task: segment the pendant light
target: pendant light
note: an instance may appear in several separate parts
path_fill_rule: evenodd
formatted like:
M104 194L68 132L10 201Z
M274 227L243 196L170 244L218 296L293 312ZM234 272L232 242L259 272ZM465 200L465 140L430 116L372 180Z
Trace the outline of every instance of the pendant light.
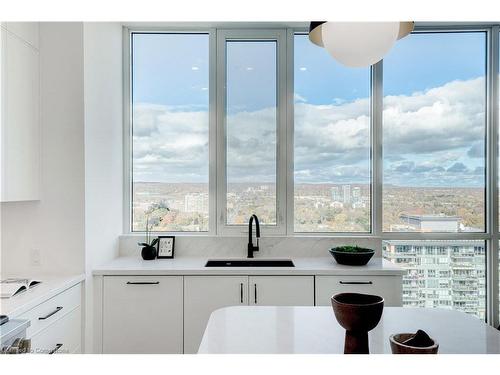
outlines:
M352 67L364 67L374 64L382 59L389 51L397 40L401 39L411 33L414 27L414 22L336 22L314 21L310 23L309 34L309 38L312 43L325 48L334 59L347 66Z
M351 67L365 67L374 64L382 59L385 54L390 50L396 41L399 34L399 22L368 22L364 23L348 22L327 22L321 26L322 32L322 40L325 47L332 57L344 65Z

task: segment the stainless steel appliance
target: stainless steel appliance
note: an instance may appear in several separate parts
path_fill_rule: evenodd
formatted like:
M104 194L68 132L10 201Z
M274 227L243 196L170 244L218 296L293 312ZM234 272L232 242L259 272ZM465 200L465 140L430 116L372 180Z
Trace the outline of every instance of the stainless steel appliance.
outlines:
M1 325L0 326L0 354L18 354L29 353L31 350L31 340L26 338L26 329L31 325L29 320L15 320L8 320Z

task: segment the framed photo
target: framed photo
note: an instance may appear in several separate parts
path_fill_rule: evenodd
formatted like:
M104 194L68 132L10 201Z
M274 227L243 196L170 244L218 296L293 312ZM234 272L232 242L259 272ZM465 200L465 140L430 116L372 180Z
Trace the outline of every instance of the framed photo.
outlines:
M167 258L174 258L174 254L175 236L160 236L159 235L158 240L159 238L157 246L158 248L158 253L157 257L158 259Z

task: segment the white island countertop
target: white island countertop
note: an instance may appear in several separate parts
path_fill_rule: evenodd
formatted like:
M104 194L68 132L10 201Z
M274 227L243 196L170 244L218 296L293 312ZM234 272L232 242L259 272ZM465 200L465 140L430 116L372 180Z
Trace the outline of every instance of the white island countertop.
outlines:
M331 307L281 307L237 306L216 310L211 316L204 334L198 353L203 354L291 354L295 353L314 354L343 354L345 330L338 324ZM423 329L439 343L439 354L475 354L500 353L500 332L474 317L458 311L440 309L408 308L386 307L379 325L369 333L369 341L370 353L375 354L391 353L389 338L390 334L416 332L417 329Z
M44 276L34 277L34 279L41 280L42 283L26 291L20 293L10 298L0 298L0 314L9 316L10 319L20 315L43 302L51 298L69 288L82 282L85 278L85 274L78 274L78 275Z
M206 262L210 259L241 259L243 258L193 257L181 257L173 259L158 259L150 261L145 261L138 256L133 257L119 257L107 264L94 268L93 274L97 276L102 275L356 275L391 275L398 276L404 274L405 270L381 258L372 258L366 266L346 266L337 264L332 257L316 257L290 258L296 267L205 267ZM283 258L255 258L256 260L271 259L285 259Z

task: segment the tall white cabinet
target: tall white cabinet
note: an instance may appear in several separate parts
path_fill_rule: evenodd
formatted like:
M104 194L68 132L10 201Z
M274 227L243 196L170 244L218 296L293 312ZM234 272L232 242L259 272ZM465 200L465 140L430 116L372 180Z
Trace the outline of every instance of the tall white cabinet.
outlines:
M8 22L0 24L0 150L0 162L1 166L0 181L0 202L39 200L40 187L40 94L39 51L39 24L32 22Z

